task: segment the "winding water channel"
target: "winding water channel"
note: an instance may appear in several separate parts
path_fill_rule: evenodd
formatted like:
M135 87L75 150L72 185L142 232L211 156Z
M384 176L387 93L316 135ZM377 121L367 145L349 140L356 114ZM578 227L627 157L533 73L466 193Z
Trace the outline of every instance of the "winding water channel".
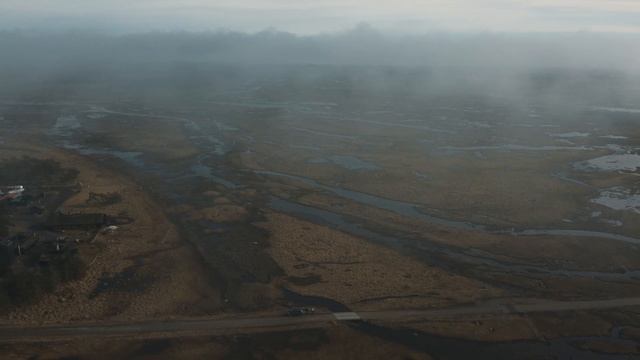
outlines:
M270 171L255 171L256 174L278 177L299 181L314 187L331 193L340 197L354 201L358 203L393 212L400 215L416 218L432 224L439 225L455 229L469 231L481 231L496 234L503 234L517 236L565 236L598 238L625 242L640 245L640 239L623 235L611 233L576 229L505 229L491 230L486 225L463 221L453 220L434 216L421 212L419 204L412 203L389 199L338 187L325 185L309 178Z
M239 171L228 167L218 160L214 168L206 163L225 156L217 151L220 141L217 137L211 142L211 136L202 136L202 129L193 121L180 118L166 117L184 122L186 130L192 133L191 141L202 151L202 155L195 158L181 170L171 169L159 162L144 158L142 153L121 151L113 149L92 148L87 145L74 143L72 134L81 128L81 123L64 116L50 133L57 137L61 146L88 155L114 156L140 171L160 177L167 183L173 183L192 177L204 178L230 189L239 189L241 181L234 180L251 174L299 182L339 197L365 205L413 218L435 225L463 231L472 231L517 237L550 236L567 236L583 238L598 238L640 245L640 239L619 234L577 229L498 229L481 224L444 218L428 214L422 211L419 204L395 200L334 186L325 185L311 178L271 171ZM466 249L440 244L430 241L395 234L391 236L371 230L339 213L312 207L275 197L266 204L272 209L299 217L388 246L407 250L407 254L412 254L446 268L451 268L450 262L479 266L494 270L533 276L547 275L569 277L586 277L615 281L640 279L640 271L606 272L551 269L542 265L500 261L492 254L473 249ZM166 194L170 198L180 198L180 187L167 186L167 190L176 194ZM127 116L142 116L142 114L109 111L105 109L104 113L115 113Z
M58 142L60 146L86 155L111 156L143 173L152 175L164 181L166 185L167 197L173 199L181 198L183 189L174 185L190 178L203 178L230 189L241 187L243 182L238 180L250 176L266 177L298 182L336 196L365 205L413 218L432 224L462 231L482 232L510 236L565 236L598 238L640 245L640 239L618 234L577 229L497 229L481 224L444 218L425 213L418 204L385 198L339 187L326 185L310 178L271 171L238 171L217 160L224 157L218 137L202 136L201 129L192 121L179 118L172 118L185 123L185 128L193 133L191 138L194 144L202 151L202 155L194 158L191 163L177 170L159 162L148 159L142 153L90 147L86 144L75 143L73 134L81 129L82 124L72 117L63 117L50 133ZM453 271L459 271L461 264L489 272L505 272L535 278L542 276L585 277L611 281L635 281L640 279L640 271L610 272L582 271L551 268L544 265L526 264L513 261L497 260L495 255L475 249L455 247L395 232L393 236L372 230L360 221L345 215L272 196L266 205L271 209L301 218L393 248L431 264ZM408 329L392 329L365 323L352 324L358 330L382 338L404 344L414 349L436 354L440 358L471 358L484 353L490 359L511 358L512 354L524 353L543 356L552 355L560 359L623 359L634 358L624 355L607 355L580 349L574 344L592 340L602 339L625 342L620 336L621 330L614 328L610 337L561 338L545 341L483 342L448 338ZM289 297L314 304L318 302L325 304L328 299L306 297L298 299L299 295L290 292ZM145 114L117 112L95 108L91 113L108 113L126 116L150 116ZM335 308L340 308L341 304L332 304Z

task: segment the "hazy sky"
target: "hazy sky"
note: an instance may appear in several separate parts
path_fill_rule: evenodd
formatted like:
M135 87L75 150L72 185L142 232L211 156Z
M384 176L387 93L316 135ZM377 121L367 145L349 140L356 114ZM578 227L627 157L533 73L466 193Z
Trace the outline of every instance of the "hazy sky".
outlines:
M569 31L640 32L640 0L0 0L0 29L91 29L124 32L187 30L192 31L226 29L241 31L258 31L271 27L281 30L304 34L343 30L363 21L381 29L413 33L431 31L493 31L502 32Z

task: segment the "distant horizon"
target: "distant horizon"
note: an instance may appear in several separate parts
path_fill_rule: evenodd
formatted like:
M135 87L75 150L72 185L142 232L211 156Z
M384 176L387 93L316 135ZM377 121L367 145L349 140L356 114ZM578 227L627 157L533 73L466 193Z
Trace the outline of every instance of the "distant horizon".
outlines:
M601 33L629 33L640 34L640 2L633 0L528 0L397 0L391 3L367 0L322 0L310 1L278 0L181 0L141 0L135 1L113 0L94 0L90 2L75 0L4 0L0 6L0 30L29 29L47 31L78 29L126 34L126 33L187 31L192 32L224 30L253 33L272 28L299 35L313 35L345 31L360 23L367 23L382 31L403 34L421 34L427 32L446 32L535 33L539 32L564 33L582 32Z
M380 65L469 67L511 69L536 69L549 68L618 70L631 73L640 73L640 47L636 46L640 38L640 34L615 34L582 32L570 33L499 33L495 32L469 33L436 32L408 35L390 33L367 24L360 24L348 30L314 35L300 35L273 29L260 32L245 32L224 30L199 32L187 31L157 31L123 34L94 31L36 31L32 30L0 31L0 45L5 51L0 63L6 66L60 66L64 64L88 64L148 61L198 61L239 64L289 64Z
M284 34L299 38L333 36L337 36L365 28L370 31L386 37L404 38L434 36L452 36L479 37L483 36L504 37L529 37L562 36L566 37L573 36L613 36L623 38L640 38L640 32L630 32L611 30L606 31L588 30L562 31L523 31L475 30L429 30L409 32L402 32L381 28L366 22L360 22L344 28L310 33L300 33L272 26L254 30L245 30L222 27L198 30L192 29L188 30L180 29L143 29L127 31L117 31L113 29L105 29L86 27L78 27L47 29L34 27L16 28L0 28L0 34L14 33L50 35L84 34L116 37L161 34L217 35L226 33L233 34L240 34L250 36L269 33Z

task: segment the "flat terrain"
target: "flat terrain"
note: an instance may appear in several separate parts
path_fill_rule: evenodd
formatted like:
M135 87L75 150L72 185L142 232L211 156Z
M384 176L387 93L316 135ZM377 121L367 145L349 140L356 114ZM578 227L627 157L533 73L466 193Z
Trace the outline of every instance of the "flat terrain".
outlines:
M122 337L133 336L139 338L195 336L218 334L226 334L259 332L278 331L300 328L326 327L338 321L358 321L362 320L377 322L383 321L397 322L406 321L417 322L451 318L451 319L484 315L525 314L539 312L557 312L615 308L622 308L632 306L640 306L640 298L630 298L598 301L544 302L514 305L494 304L480 304L472 306L416 311L377 311L319 314L297 317L288 316L251 318L246 315L242 317L210 318L195 318L123 323L105 323L99 324L83 323L71 326L5 327L0 328L0 341L5 343L37 341L46 342L54 340L95 337Z
M84 92L64 98L4 99L0 104L0 162L25 156L53 161L78 173L68 193L51 211L103 215L119 221L116 230L64 231L65 238L83 238L72 245L86 268L79 278L58 283L33 301L11 305L2 316L4 340L30 341L42 335L47 341L33 347L52 356L85 356L111 348L119 356L197 357L202 354L298 358L320 351L319 359L347 353L353 358L369 353L410 358L463 358L481 352L493 360L531 353L531 358L637 358L640 321L635 300L640 293L640 213L637 154L639 137L637 112L610 111L586 104L584 98L599 104L608 100L585 88L578 99L567 89L563 106L534 91L523 99L514 94L424 93L399 90L408 77L386 72L389 88L352 87L358 81L331 67L302 67L287 75L229 74L220 69L201 69L201 77L221 75L192 97L171 97L173 83L158 83L144 100L136 96L149 90L142 83L111 96L103 88L117 85L109 82L78 85ZM93 339L73 352L78 340L70 339L58 350L46 343L63 333L75 338L82 330L95 335L135 336L131 339ZM26 344L7 344L2 350L16 359L34 353ZM288 308L315 307L318 315L296 318L282 317ZM334 326L335 314L353 312L366 321ZM26 220L10 228L12 235L40 229ZM47 273L46 261L34 261L32 271ZM364 78L384 70L371 68ZM574 74L596 83L590 74ZM635 109L633 102L618 109Z
M192 250L180 240L177 230L154 201L138 185L107 169L98 166L87 158L64 151L25 145L24 141L17 141L6 145L20 144L22 151L3 151L4 157L18 157L25 154L58 161L62 166L69 166L78 170L79 191L65 201L59 209L82 213L92 213L98 211L115 216L123 215L134 220L112 233L97 233L89 243L80 247L80 253L88 265L87 271L81 279L64 284L34 303L20 307L6 314L5 322L35 323L60 322L108 318L131 319L167 314L188 313L186 308L208 296L214 296L203 278L203 273ZM115 204L106 206L94 204L88 199L90 194L119 194L123 200Z
M402 256L380 245L371 244L359 238L281 214L268 214L265 226L271 234L271 245L269 251L274 259L283 269L288 276L283 280L289 283L289 288L300 294L327 297L360 311L389 309L434 307L476 301L486 298L494 298L504 294L500 290L467 278L450 274L437 267L430 267L419 261Z

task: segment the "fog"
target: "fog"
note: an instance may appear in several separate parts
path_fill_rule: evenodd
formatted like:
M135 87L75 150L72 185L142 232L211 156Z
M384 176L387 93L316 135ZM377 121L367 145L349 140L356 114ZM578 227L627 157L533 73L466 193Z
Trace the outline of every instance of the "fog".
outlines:
M304 36L273 30L254 33L230 32L209 32L195 33L183 32L110 35L101 33L16 31L0 33L0 71L4 82L23 84L33 81L39 81L62 74L95 68L116 70L124 65L143 64L199 63L241 65L351 65L453 68L471 70L480 73L488 70L506 72L512 71L521 72L545 69L592 70L635 74L639 72L640 36L585 33L539 34L493 34L485 33L469 34L435 33L423 35L392 35L363 24L348 31L322 35Z
M629 106L637 95L640 49L636 44L639 36L583 33L545 34L472 34L434 33L422 35L400 35L383 32L364 23L348 31L306 36L272 30L255 33L231 32L162 32L120 35L102 33L17 31L0 33L0 97L22 100L73 101L106 98L114 100L133 99L141 103L163 104L169 101L187 104L206 100L212 94L263 86L267 98L288 102L304 93L306 102L322 96L312 89L329 86L333 80L342 83L329 102L349 95L375 103L378 95L401 96L419 102L421 97L463 94L509 98L509 107L523 108L532 103L549 103L555 107L594 104L602 106Z
M22 64L42 66L81 63L107 63L115 61L135 62L192 61L203 61L221 63L264 64L319 64L364 65L445 66L504 68L580 68L637 71L640 67L636 60L640 54L640 35L581 33L529 34L499 34L483 33L469 34L435 33L420 35L394 35L379 31L365 23L350 30L331 34L304 36L271 30L254 33L230 32L210 32L194 33L184 32L108 35L99 33L71 32L44 33L40 32L5 32L0 34L1 60L3 65Z
M119 33L184 30L193 31L224 29L253 32L272 27L299 34L315 34L345 30L360 22L366 22L387 31L407 33L442 31L544 32L557 31L639 32L637 19L640 12L640 6L636 0L532 0L526 1L506 0L398 0L391 2L364 0L316 0L312 1L286 0L180 0L139 0L135 1L107 0L80 1L76 0L5 0L0 3L0 30L32 28L43 30L91 29Z
M430 1L400 0L392 4L361 0L304 2L285 0L256 1L252 0L210 2L198 0L178 2L162 0L81 2L74 0L49 1L37 0L27 2L9 0L0 3L0 88L7 94L26 94L79 81L124 81L141 83L160 76L185 84L215 77L211 82L221 86L220 77L206 67L232 66L267 74L283 66L392 67L429 75L427 85L414 77L405 81L407 89L436 92L462 89L483 92L518 93L524 86L521 80L550 71L574 78L576 74L604 74L622 79L640 74L640 33L635 15L640 9L635 1L549 1L507 2L499 0L434 0ZM358 85L376 89L389 85L378 74L363 76ZM573 88L579 81L563 79L562 86ZM178 81L186 69L195 72Z

